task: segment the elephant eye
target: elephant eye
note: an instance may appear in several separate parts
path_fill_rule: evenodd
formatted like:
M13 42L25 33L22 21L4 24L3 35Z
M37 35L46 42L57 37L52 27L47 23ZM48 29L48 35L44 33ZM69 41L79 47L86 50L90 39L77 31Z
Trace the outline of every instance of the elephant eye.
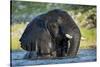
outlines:
M57 25L55 24L52 25L53 28L57 28Z
M57 26L53 25L51 26L54 28Z

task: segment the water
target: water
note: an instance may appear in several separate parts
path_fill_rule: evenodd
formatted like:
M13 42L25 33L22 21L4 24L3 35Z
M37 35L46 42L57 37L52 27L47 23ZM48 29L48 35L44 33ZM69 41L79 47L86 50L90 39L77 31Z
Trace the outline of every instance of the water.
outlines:
M11 62L12 66L23 66L36 65L50 64L56 64L67 63L71 63L84 62L89 62L96 61L96 50L94 49L80 49L78 52L77 56L75 57L70 58L66 57L60 58L56 59L58 58L54 59L45 59L31 60L23 59L23 58L26 53L26 51L12 51L11 56Z

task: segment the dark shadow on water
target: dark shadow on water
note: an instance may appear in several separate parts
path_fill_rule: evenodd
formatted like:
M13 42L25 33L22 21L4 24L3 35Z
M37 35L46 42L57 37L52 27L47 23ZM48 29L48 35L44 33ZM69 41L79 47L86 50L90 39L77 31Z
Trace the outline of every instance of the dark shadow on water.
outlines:
M96 61L96 49L80 49L78 52L77 56L73 57L64 57L60 58L46 59L39 59L33 60L23 59L23 58L26 53L26 51L12 51L11 54L11 65L14 66L24 66L28 65L26 66L33 65L38 65L51 64L55 64L68 63L72 63L85 62L92 62Z

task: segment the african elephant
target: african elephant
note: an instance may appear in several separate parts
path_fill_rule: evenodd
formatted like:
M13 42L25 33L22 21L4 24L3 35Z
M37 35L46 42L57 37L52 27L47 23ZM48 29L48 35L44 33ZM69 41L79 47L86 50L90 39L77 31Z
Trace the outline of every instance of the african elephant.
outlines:
M55 57L55 56L59 57L60 56L64 56L65 52L67 55L68 56L75 56L77 53L79 47L81 35L80 31L78 27L73 20L70 15L66 12L59 9L55 9L53 10L52 10L44 14L42 14L33 19L27 26L23 34L22 35L21 39L20 37L21 46L24 50L31 51L36 51L38 56L45 56L49 54L49 58L51 56ZM70 43L67 42L69 41Z

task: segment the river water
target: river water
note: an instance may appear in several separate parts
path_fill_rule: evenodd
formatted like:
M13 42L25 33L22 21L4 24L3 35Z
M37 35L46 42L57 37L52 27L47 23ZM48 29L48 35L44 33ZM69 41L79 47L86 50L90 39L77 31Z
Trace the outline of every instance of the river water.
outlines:
M96 49L80 49L78 52L77 56L69 58L70 57L57 58L59 59L55 58L57 59L43 59L31 60L23 59L23 58L26 53L26 51L12 51L11 54L11 65L14 66L24 66L37 65L51 64L57 64L68 63L72 63L85 62L92 62L96 61Z

